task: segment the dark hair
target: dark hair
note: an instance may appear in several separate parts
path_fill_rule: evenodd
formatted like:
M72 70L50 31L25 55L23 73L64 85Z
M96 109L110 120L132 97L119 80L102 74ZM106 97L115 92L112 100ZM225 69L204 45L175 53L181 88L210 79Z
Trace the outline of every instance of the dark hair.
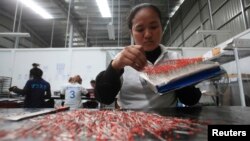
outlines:
M74 82L76 82L80 84L82 84L82 77L81 79L80 75L76 75L74 78Z
M38 63L34 63L32 64L33 68L29 70L31 71L30 72L29 76L30 78L34 76L33 72L34 74L34 69L37 68L38 68L39 64Z
M96 81L95 80L91 80L90 83L96 83Z
M33 68L36 68L40 65L38 63L34 63L32 64Z
M139 11L144 8L150 8L154 10L158 15L160 20L160 22L162 22L161 19L161 13L160 11L156 6L149 3L142 3L138 5L134 7L133 7L128 16L127 20L128 24L128 28L131 29L132 29L132 21L137 13Z
M75 78L71 77L68 79L68 83L69 81L70 83L74 81L74 79Z
M41 69L37 68L33 68L32 70L32 74L31 75L35 78L41 78L43 74L43 71Z

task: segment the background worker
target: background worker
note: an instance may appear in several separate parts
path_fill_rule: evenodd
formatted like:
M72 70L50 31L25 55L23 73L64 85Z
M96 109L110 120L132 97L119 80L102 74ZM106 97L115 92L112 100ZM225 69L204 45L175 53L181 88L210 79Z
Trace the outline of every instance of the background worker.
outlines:
M81 108L82 106L82 102L81 95L84 94L86 95L88 92L81 84L82 84L82 79L79 75L75 75L77 76L73 77L71 82L70 82L62 88L61 93L65 95L65 101L64 106L69 106L69 107L74 109Z
M24 105L25 108L37 108L54 107L54 102L51 98L51 91L49 82L48 82L43 79L42 80L43 71L39 68L35 67L37 68L33 68L31 74L32 79L28 80L25 85L23 89L19 89L18 87L14 86L10 88L9 89L9 90L14 92L15 93L20 94L25 96ZM48 100L46 103L45 100L48 99Z

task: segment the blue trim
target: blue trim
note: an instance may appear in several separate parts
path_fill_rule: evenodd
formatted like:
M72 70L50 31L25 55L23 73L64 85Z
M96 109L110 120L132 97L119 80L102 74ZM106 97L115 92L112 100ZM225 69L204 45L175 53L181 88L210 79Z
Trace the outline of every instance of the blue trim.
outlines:
M220 67L215 67L217 68L213 68L196 73L185 77L179 80L171 82L165 85L160 86L156 86L157 89L159 93L166 93L166 92L181 88L192 85L196 84L202 81L219 75L223 72Z

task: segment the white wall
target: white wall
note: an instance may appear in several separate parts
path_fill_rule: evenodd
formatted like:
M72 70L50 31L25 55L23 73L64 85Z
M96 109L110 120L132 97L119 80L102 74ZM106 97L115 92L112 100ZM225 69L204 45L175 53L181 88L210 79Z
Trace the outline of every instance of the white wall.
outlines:
M108 48L57 48L59 49L53 48L47 48L45 49L0 49L0 76L5 76L12 77L12 86L16 85L21 88L24 86L29 77L29 71L32 67L31 63L40 63L40 68L44 71L43 78L49 82L50 82L52 91L59 90L63 84L67 82L67 81L70 76L79 75L83 78L83 86L87 88L91 88L89 83L91 79L95 79L96 75L100 72L106 68L106 57L107 51L113 50Z
M196 57L201 56L210 50L212 49L208 47L183 47L182 49L183 55L182 53L183 57Z
M11 76L12 66L13 60L12 62L13 53L12 51L7 49L5 50L6 49L1 49L0 52L0 76Z

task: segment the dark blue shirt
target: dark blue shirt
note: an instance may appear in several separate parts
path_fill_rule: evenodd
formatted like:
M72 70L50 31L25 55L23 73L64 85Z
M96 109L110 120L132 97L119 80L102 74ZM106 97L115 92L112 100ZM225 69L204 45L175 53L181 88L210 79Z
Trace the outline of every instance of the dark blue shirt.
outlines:
M45 104L45 99L47 99L51 98L51 93L50 84L46 81L42 79L31 79L33 80L28 80L22 92L23 95L25 95L24 107L29 108L43 108Z

